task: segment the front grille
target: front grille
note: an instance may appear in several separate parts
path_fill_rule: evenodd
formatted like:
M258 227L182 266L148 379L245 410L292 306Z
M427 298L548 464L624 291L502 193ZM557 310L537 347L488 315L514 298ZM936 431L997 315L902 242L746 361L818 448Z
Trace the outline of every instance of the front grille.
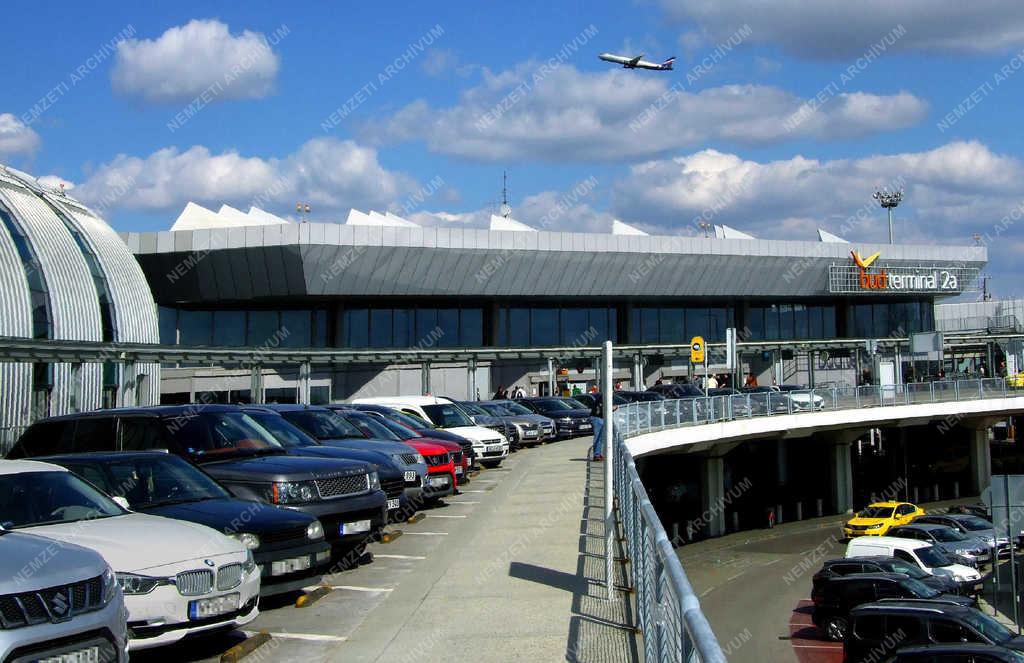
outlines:
M459 451L451 454L452 459L456 465L461 465L463 458L463 452Z
M417 454L413 454L409 453L410 454L401 454L401 458L405 464L416 464L418 461Z
M447 452L443 454L440 454L428 456L425 457L428 466L434 467L447 464L450 460L450 456Z
M236 563L223 566L217 571L217 590L227 590L232 589L240 585L242 580L242 565Z
M315 481L321 498L330 498L355 494L367 491L369 488L369 478L367 474L359 474L348 476L337 477Z
M104 628L61 638L52 638L40 643L25 646L10 651L8 657L4 659L5 663L25 663L43 661L58 660L61 656L96 648L98 656L87 659L96 663L116 663L119 659L118 649L109 630ZM79 653L79 660L87 660Z
M486 451L483 453L483 457L487 458L488 457L497 457L502 455L502 451L498 450L499 451Z
M487 440L483 440L483 444L488 445L500 444L502 440L498 439L489 439Z
M58 622L67 620L76 615L94 611L102 608L102 577L96 577L82 582L52 587L36 591L0 596L0 628L11 629L48 622Z
M194 596L208 593L212 590L213 584L213 572L210 570L203 569L183 572L176 575L176 584L179 594L186 596Z
M404 490L405 484L404 479L400 478L398 479L380 480L382 490L383 490L389 499L400 497Z
M305 541L307 537L307 526L300 526L283 530L265 533L259 535L261 545L266 544L274 544L293 541Z

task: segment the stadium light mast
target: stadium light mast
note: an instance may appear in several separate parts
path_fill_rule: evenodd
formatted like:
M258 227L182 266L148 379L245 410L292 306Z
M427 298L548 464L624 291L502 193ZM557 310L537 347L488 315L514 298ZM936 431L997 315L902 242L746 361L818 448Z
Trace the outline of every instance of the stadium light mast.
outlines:
M882 208L886 209L888 213L889 235L889 240L890 244L894 244L893 220L893 209L901 203L903 194L902 190L891 192L884 190L880 190L873 193L873 198L877 200Z
M697 225L703 230L705 239L709 237L709 232L712 228L712 224L706 221L702 221Z
M300 202L296 204L296 211L298 214L300 219L300 223L305 223L308 221L309 215L311 211L311 206L307 203Z

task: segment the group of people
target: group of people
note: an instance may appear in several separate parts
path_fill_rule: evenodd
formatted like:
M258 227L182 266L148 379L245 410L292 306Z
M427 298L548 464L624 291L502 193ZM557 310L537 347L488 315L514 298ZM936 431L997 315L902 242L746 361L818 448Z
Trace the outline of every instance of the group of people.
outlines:
M493 400L513 400L526 397L526 391L521 385L513 385L510 390L506 389L503 384L499 386L493 397Z

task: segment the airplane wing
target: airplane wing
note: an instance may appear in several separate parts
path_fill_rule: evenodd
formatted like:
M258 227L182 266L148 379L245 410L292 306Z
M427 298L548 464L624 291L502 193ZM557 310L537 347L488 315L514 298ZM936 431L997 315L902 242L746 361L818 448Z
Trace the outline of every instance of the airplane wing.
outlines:
M643 54L640 55L635 57L629 60L628 66L635 67L636 67L643 57Z

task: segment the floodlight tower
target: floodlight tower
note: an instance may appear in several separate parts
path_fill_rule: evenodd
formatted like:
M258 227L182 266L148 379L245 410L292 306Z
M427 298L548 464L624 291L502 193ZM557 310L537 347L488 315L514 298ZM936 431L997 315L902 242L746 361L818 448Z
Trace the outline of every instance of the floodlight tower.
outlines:
M873 193L873 198L877 200L882 208L886 209L888 213L889 233L889 240L890 244L894 244L893 222L893 209L901 203L903 194L902 190L891 192L884 190L880 190Z

